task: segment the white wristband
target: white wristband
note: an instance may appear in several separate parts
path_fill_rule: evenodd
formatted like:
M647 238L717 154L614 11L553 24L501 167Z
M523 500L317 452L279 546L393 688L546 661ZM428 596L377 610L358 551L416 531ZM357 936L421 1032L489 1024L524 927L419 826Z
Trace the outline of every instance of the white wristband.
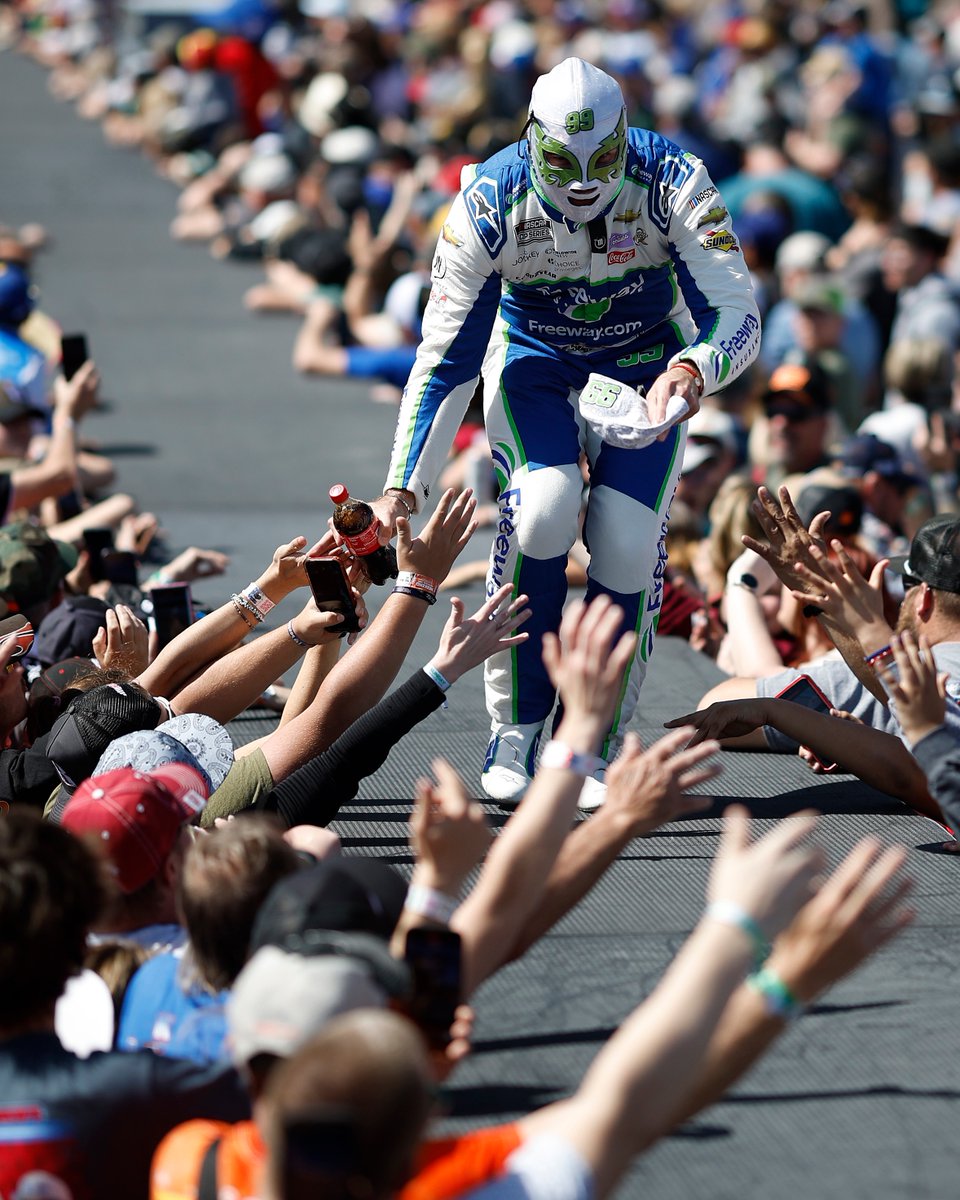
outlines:
M262 619L275 607L274 602L269 599L255 583L250 583L240 594L248 600L252 604L259 614Z
M559 741L550 740L544 748L540 762L540 767L564 770L586 777L607 766L606 761L594 755L575 752L572 748Z
M435 597L438 589L438 581L418 573L407 571L402 571L397 574L395 588L404 587L426 592Z
M439 924L447 925L460 904L458 899L432 888L412 883L408 889L404 908L412 913L423 916Z

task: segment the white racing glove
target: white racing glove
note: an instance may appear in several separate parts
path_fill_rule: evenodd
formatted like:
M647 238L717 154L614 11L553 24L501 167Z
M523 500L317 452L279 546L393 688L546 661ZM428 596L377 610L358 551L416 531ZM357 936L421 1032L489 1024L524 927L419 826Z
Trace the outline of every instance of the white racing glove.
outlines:
M614 379L592 372L579 397L580 413L590 426L605 443L627 449L643 448L653 443L657 437L679 421L688 413L688 403L681 397L675 396L670 398L665 419L657 424L651 424L644 393Z

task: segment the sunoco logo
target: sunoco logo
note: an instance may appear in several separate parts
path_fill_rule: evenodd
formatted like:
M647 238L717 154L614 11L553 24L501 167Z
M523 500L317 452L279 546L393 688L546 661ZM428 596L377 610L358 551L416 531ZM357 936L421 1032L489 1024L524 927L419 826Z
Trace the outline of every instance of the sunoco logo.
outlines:
M704 248L710 250L715 249L727 253L741 250L734 235L728 231L720 230L714 230L709 232L702 243Z

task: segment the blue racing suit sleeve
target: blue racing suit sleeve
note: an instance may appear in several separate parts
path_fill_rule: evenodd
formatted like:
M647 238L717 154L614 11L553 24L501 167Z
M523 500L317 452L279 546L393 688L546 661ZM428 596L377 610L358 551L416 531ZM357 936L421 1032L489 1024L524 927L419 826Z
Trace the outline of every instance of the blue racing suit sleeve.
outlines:
M439 238L432 268L430 297L424 313L422 342L404 392L385 488L405 488L414 493L421 507L443 466L475 388L500 301L501 279L497 263L469 220L462 192L454 203Z

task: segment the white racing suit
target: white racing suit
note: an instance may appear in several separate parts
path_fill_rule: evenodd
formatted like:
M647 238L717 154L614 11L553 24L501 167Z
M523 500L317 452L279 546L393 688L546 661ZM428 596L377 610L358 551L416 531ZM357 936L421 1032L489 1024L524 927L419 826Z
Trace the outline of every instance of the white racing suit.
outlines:
M558 628L566 593L565 564L578 530L582 483L578 460L583 449L590 465L590 490L583 537L591 556L587 597L607 591L625 611L625 626L640 634L637 655L623 682L611 737L630 720L652 649L662 595L667 520L682 461L685 426L644 450L626 450L598 442L578 413L577 397L592 370L646 388L679 357L698 366L708 393L721 389L750 363L760 346L760 321L747 271L728 214L702 163L656 133L630 128L624 185L608 211L586 226L574 225L545 205L533 187L524 144L508 148L481 165L455 201L437 244L421 347L405 389L386 486L411 490L421 508L442 468L482 368L486 425L498 483L500 512L487 577L488 594L507 581L531 597L530 640L489 660L486 673L488 710L497 724L543 722L556 698L541 661L541 633Z

